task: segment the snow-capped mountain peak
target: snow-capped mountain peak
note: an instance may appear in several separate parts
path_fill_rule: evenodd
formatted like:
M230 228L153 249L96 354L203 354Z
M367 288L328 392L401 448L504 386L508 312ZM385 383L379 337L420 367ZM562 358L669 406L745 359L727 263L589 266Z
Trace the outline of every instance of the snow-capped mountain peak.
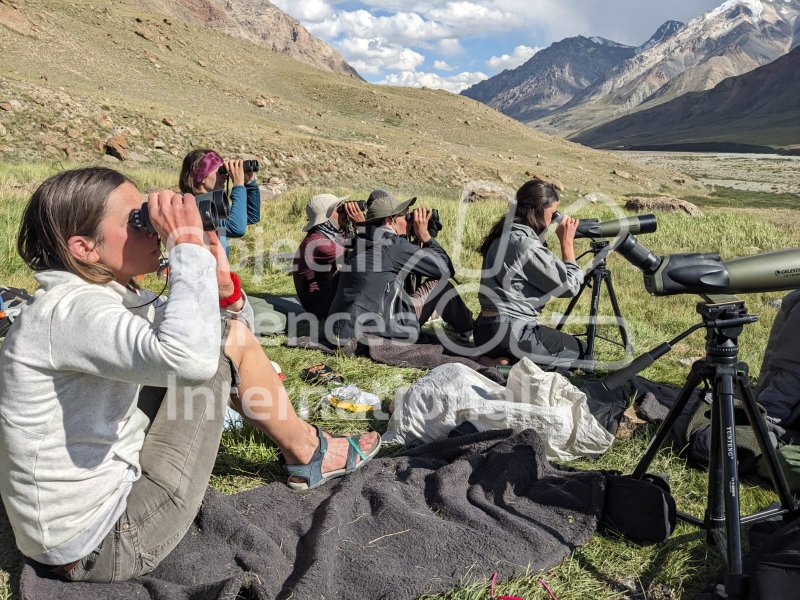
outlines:
M760 0L727 0L720 6L706 13L703 17L707 20L711 20L733 8L739 5L749 8L756 20L760 19L765 7Z
M605 38L595 36L588 39L596 44L610 47L623 48L630 47L613 41Z

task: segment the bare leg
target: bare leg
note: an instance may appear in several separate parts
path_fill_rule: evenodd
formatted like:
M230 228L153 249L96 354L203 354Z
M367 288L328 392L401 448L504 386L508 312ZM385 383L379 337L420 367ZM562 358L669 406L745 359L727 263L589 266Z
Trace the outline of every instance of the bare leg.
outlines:
M244 324L238 321L232 321L230 334L224 350L237 367L240 376L239 403L234 408L242 414L248 422L267 435L278 445L288 464L305 464L310 460L318 444L315 428L298 417L278 376L258 341ZM346 439L329 438L322 469L322 473L345 468L349 444ZM379 436L375 431L360 436L359 445L366 454L378 443Z

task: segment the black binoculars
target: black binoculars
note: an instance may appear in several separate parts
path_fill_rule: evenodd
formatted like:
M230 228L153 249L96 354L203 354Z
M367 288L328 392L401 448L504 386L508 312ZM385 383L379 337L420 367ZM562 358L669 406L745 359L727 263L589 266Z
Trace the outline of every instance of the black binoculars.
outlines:
M431 216L428 222L428 231L432 237L437 237L438 232L442 230L443 226L440 220L438 209L433 208L431 211ZM405 217L409 227L409 231L413 233L412 227L413 225L413 211L408 213L407 213Z
M363 200L356 201L343 202L338 206L337 210L339 214L346 214L345 208L345 204L352 203L350 202L355 202L363 213L366 213L367 209L367 201Z
M252 159L253 160L248 159L243 161L243 170L246 172L258 172L260 168L258 160ZM226 167L223 165L218 168L218 173L222 175L227 175L228 173Z
M211 192L196 195L195 198L205 231L213 231L218 228L220 220L225 219L229 213L229 201L223 190L215 190ZM149 217L147 202L144 202L139 209L135 209L131 211L128 222L131 226L137 229L142 229L150 233L156 233Z

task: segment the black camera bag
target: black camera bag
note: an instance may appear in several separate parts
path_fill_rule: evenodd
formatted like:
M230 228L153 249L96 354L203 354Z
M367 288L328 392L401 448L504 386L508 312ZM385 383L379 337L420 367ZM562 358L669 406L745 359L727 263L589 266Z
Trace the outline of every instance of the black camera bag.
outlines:
M658 475L646 474L640 479L636 479L629 475L623 475L616 472L606 472L606 492L603 513L598 524L598 529L602 532L614 532L636 542L661 542L667 539L675 529L677 513L675 501L671 494L668 483Z
M749 599L754 600L788 600L800 597L800 538L800 518L796 518L785 526L776 528L774 523L766 522L755 525L750 532L750 541L753 548L744 560L744 570L750 577L750 590ZM772 524L773 531L768 531Z

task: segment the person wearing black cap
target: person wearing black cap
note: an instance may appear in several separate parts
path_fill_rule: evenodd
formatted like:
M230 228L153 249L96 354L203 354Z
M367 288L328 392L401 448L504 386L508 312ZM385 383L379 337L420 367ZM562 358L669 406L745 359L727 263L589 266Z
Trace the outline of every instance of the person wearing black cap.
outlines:
M471 330L473 323L472 315L449 280L454 274L454 268L448 255L427 229L432 212L424 208L414 208L412 223L406 218L416 198L401 201L381 190L375 190L370 196L366 217L367 223L374 226L368 235L357 237L352 251L343 266L338 289L330 311L326 332L332 332L336 343L341 345L367 334L413 342L417 341L420 326L428 320L435 309L455 332L465 334ZM404 285L409 275L418 275L429 279L408 293ZM412 244L406 237L411 226L414 230L415 236L421 245Z

